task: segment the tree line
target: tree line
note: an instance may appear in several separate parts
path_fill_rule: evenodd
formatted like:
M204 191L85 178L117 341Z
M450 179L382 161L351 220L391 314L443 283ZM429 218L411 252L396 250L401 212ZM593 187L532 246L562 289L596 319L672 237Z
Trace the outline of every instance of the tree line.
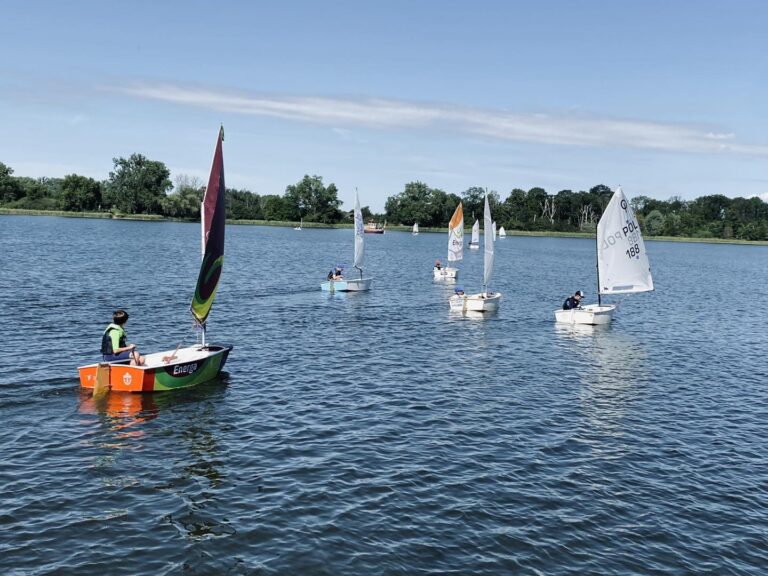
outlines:
M170 172L162 162L150 160L140 154L134 154L128 158L115 158L108 180L100 181L73 173L62 178L42 178L14 177L12 168L0 162L0 206L41 210L58 210L78 212L101 211L117 214L153 214L182 219L198 220L205 184L198 179L181 174L171 183ZM664 201L638 195L630 200L646 236L669 236L755 240L768 240L768 204L759 198L731 198L717 194L685 201L677 196ZM497 191L488 191L490 205L497 224L509 230L573 232L594 232L596 225L612 194L611 189L601 184L584 191L561 190L552 195L539 186L526 190L514 187L503 200ZM305 175L299 182L287 186L284 193L259 195L244 189L226 189L227 218L236 220L299 221L333 224L351 221L351 211L343 211L336 184L324 185L322 177ZM405 184L403 191L387 198L384 214L372 214L368 207L363 208L363 217L409 226L416 222L422 227L445 228L458 203L462 201L467 227L476 219L481 219L486 188L471 187L459 194L449 193L417 181Z
M759 198L729 198L720 194L703 196L690 201L675 197L665 201L638 195L630 200L642 230L647 236L659 236L756 240L768 240L768 204ZM597 224L613 193L609 187L601 184L584 191L561 190L555 194L548 194L543 188L535 187L527 191L515 187L503 201L496 191L488 191L491 211L498 226L503 226L508 230L574 232L594 232ZM446 227L456 205L462 200L465 222L468 226L476 219L481 219L486 190L480 187L470 187L460 195L450 194L420 182L406 184L404 191L387 199L385 207L387 221L409 225L417 221L421 226Z
M81 212L110 212L116 215L134 215L147 214L194 220L200 218L200 206L205 190L205 184L197 178L180 175L171 183L169 170L162 162L150 160L140 154L134 154L127 158L113 158L113 168L107 180L100 181L73 173L62 178L42 178L14 177L12 168L0 162L0 206L11 208ZM259 195L246 190L226 189L227 218L242 220L297 221L302 220L324 224L336 224L352 218L347 212L342 211L336 184L323 185L322 177L305 175L300 182L287 186L283 195L271 194ZM370 216L367 206L363 211Z

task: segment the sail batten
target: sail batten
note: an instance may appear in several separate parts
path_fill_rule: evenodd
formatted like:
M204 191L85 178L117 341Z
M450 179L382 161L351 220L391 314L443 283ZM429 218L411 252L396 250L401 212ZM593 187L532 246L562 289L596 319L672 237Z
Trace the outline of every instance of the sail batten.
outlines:
M654 287L646 250L638 222L632 208L620 187L614 193L597 226L597 246L599 281L599 294L622 294L652 291Z
M459 261L463 259L463 230L464 224L462 203L460 202L453 214L449 223L448 254L448 261Z
M226 216L225 211L225 186L222 145L223 137L223 127L219 133L209 180L202 206L202 236L204 247L203 258L193 298L191 304L191 311L196 322L200 325L204 325L210 313L218 286L224 259L224 237Z

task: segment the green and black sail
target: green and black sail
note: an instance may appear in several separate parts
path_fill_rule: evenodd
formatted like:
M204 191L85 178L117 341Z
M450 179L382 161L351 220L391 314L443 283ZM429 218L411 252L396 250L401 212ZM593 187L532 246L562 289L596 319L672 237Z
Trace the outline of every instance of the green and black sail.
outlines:
M202 239L204 250L202 262L193 299L191 305L191 311L198 325L204 326L210 312L218 286L222 270L224 258L225 218L225 186L222 144L224 135L222 126L219 133L209 180L203 201L201 218L202 226Z

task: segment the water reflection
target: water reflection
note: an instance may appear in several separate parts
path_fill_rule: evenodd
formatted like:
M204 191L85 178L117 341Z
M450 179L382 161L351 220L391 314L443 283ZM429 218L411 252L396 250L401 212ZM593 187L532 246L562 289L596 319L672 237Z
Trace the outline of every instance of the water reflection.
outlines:
M81 390L79 398L79 413L99 416L108 431L114 433L114 438L118 439L142 437L143 432L140 428L141 425L157 417L158 409L154 394L139 394L124 392L110 392L101 398L94 398L90 390Z
M631 415L632 404L639 394L639 382L644 380L647 370L647 350L643 341L632 334L615 330L612 326L566 325L554 324L557 334L568 355L582 385L579 391L579 401L589 427L596 432L620 438L630 425L626 421Z

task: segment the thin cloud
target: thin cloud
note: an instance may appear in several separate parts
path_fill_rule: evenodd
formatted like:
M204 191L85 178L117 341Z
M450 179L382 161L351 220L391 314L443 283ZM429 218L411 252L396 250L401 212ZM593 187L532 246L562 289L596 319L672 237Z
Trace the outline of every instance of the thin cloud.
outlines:
M267 116L330 125L336 127L349 125L375 128L420 128L438 125L442 128L451 127L457 131L502 140L534 143L598 147L613 146L693 153L730 153L742 155L768 156L768 145L757 145L737 142L733 133L720 133L691 125L596 117L584 115L516 114L503 111L379 99L360 100L307 97L249 96L204 89L165 84L139 84L111 89L135 97L206 108L229 113Z

